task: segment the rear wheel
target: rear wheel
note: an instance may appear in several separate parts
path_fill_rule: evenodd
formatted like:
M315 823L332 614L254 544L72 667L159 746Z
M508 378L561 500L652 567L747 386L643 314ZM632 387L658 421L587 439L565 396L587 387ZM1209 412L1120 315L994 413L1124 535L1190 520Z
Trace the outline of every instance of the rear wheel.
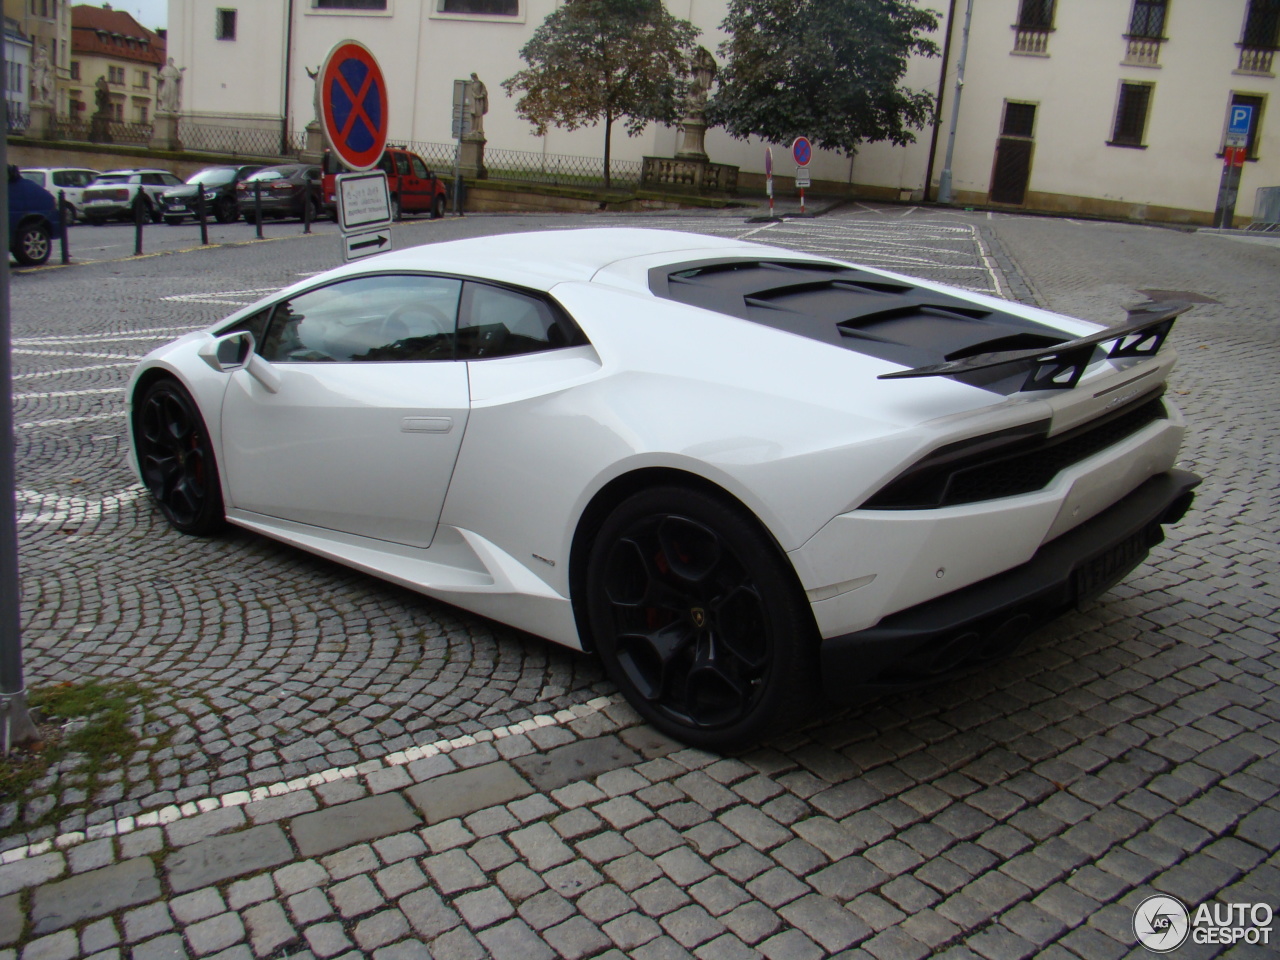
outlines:
M190 394L174 380L163 378L146 389L135 414L135 448L143 481L171 525L181 532L194 535L210 534L221 528L224 522L223 504L215 459L205 424Z
M214 215L217 222L221 224L230 223L237 219L238 213L236 201L232 198L225 197L216 201L214 207Z
M742 749L801 720L818 695L815 628L811 611L793 572L778 548L749 516L730 502L694 489L668 485L639 493L620 504L603 524L590 552L586 590L590 627L605 668L634 707L655 727L694 746L721 751Z
M51 253L51 234L47 225L42 222L34 221L20 226L11 249L19 263L26 266L42 265L48 261Z

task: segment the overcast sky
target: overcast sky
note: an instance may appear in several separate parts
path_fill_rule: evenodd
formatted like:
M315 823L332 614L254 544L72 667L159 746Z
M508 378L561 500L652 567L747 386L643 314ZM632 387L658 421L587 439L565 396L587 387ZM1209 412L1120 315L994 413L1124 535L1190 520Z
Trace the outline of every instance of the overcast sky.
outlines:
M109 0L113 9L129 12L142 26L153 30L159 27L167 27L168 0ZM101 2L95 2L90 5L102 6Z

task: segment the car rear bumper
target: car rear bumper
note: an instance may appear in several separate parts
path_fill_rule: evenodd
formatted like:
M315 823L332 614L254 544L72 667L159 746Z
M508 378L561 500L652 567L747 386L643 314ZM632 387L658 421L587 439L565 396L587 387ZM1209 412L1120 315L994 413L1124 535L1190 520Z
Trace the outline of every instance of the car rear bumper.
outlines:
M1187 471L1173 470L1152 477L1105 511L1042 546L1027 563L953 592L886 617L873 627L822 640L820 650L824 692L830 700L844 700L857 691L912 684L1010 653L1027 634L1080 602L1101 593L1136 567L1163 538L1163 524L1179 521L1189 507L1201 478Z

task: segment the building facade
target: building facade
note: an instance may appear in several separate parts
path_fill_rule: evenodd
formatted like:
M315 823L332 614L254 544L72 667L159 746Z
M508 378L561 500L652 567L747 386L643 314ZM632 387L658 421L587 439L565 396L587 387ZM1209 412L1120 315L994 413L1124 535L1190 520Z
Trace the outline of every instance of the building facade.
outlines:
M944 168L949 169L956 202L1200 223L1212 218L1223 161L1227 119L1232 104L1253 108L1238 211L1248 216L1255 187L1280 185L1280 124L1269 121L1270 98L1278 89L1273 59L1280 42L1280 0L973 0L963 89L950 168L945 154L968 0L932 0L925 5L946 7L936 39L946 56L911 61L904 83L942 95L938 121L907 148L868 143L853 156L818 150L809 171L815 181L849 186L864 195L897 199L934 198ZM361 40L378 58L390 87L390 134L395 141L450 142L452 82L476 72L489 88L488 149L598 157L604 153L600 128L535 135L499 85L524 66L518 51L560 0L170 0L169 55L185 68L183 114L193 122L298 131L313 117L313 72L337 41ZM741 166L744 184L760 183L765 145L711 129L705 143L713 161ZM716 51L727 0L667 0L668 9L702 29L699 44ZM677 130L653 124L635 139L615 131L613 153L619 160L674 154ZM774 175L787 174L786 151L774 147Z
M115 10L108 4L98 7L82 4L72 8L72 53L69 67L68 114L72 120L88 121L97 109L96 93L99 77L106 82L108 112L115 121L148 124L154 116L158 73L165 61L165 42L158 35L143 27L128 12Z
M26 129L29 107L29 76L32 42L24 33L16 20L6 16L4 20L5 98L9 131L20 131Z
M13 20L31 45L29 62L34 63L42 50L53 69L54 87L53 91L54 113L60 116L65 115L67 106L67 84L69 80L71 13L69 0L4 0L4 15ZM27 76L27 97L31 99L29 70Z

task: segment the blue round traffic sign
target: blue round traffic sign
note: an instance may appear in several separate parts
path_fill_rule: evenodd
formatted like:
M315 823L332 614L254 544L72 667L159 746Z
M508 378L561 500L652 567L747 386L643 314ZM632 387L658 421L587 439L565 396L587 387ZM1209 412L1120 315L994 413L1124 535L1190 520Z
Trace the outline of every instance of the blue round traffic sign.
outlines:
M346 166L355 171L369 170L378 164L385 149L389 117L387 84L374 56L362 43L346 39L334 47L319 73L321 125L330 148Z
M794 160L798 166L806 166L812 158L812 149L810 141L805 137L801 136L796 138L791 147Z

